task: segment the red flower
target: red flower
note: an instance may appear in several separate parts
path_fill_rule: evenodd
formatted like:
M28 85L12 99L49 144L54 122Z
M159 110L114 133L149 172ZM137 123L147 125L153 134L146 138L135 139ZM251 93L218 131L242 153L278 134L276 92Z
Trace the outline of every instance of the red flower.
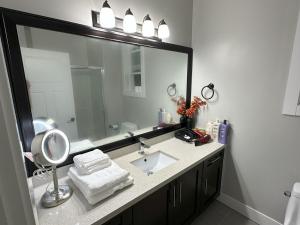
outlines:
M180 97L178 101L177 102L178 107L177 109L177 113L184 116L184 115L188 117L192 118L202 105L203 106L207 104L207 103L199 98L200 97L194 96L189 109L186 109L186 103L183 97Z

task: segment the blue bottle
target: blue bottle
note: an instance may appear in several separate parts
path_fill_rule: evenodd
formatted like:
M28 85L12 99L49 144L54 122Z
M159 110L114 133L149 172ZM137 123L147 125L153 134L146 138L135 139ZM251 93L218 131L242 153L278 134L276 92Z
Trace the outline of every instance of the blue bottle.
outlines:
M222 144L227 144L228 134L230 125L229 124L226 119L225 121L224 119L224 122L220 124L219 129L218 142Z

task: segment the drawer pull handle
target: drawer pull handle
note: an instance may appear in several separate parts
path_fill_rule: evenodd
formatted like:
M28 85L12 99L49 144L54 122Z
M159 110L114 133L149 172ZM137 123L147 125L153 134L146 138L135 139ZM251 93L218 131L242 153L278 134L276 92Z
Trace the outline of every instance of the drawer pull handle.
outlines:
M180 200L180 205L182 201L182 183L180 181L180 186L179 187L180 191L179 195L180 194L179 196Z
M207 195L208 181L206 178L205 183L205 195Z
M174 184L173 189L173 206L175 209L176 205L176 188Z

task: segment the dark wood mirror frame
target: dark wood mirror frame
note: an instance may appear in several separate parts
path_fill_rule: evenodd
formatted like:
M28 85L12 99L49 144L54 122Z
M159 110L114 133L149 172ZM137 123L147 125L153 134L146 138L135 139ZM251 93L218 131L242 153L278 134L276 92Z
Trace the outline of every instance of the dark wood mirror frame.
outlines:
M188 55L188 61L186 91L186 97L187 107L189 107L191 99L192 68L193 52L192 48L161 42L157 42L148 40L138 39L128 36L118 35L111 32L104 32L92 27L37 15L27 13L4 8L0 8L1 19L0 24L0 31L1 37L12 94L18 125L19 133L22 143L24 152L31 152L31 143L34 136L34 130L32 120L32 116L26 82L17 30L17 25L25 26L61 32L107 40L160 49L184 53ZM136 143L138 137L152 138L181 128L186 124L177 124L172 126L149 132L133 137L125 139L101 146L95 147L107 152L112 151ZM26 158L25 160L28 176L32 176L33 172L36 168L34 164ZM67 165L72 163L74 154L69 156L68 160L61 166ZM80 152L81 153L90 151L95 148Z

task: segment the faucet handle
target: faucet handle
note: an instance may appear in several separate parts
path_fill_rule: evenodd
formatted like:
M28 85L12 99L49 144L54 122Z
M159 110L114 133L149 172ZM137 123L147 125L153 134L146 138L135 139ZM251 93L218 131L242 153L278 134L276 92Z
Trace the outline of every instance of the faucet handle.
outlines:
M148 139L141 137L139 137L138 140L143 147L146 148L150 148L151 146L145 143L146 139L147 141Z

